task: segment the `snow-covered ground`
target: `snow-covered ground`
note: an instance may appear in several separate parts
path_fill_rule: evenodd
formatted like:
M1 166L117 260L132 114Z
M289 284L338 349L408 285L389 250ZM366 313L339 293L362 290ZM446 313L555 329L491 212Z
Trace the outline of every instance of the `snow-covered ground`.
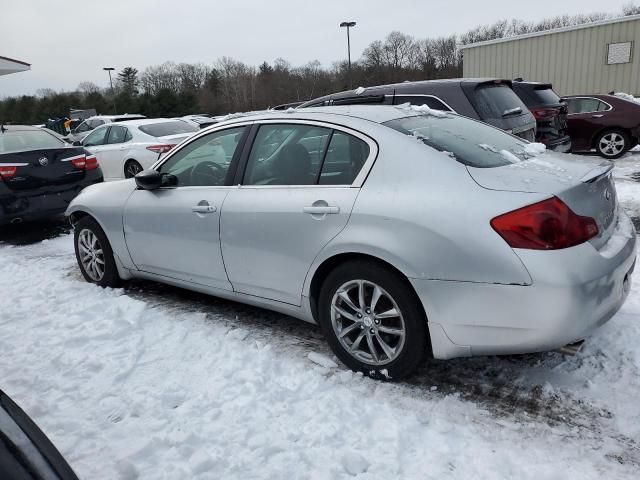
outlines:
M120 290L105 290L85 283L76 268L70 234L26 246L0 244L0 387L21 404L56 444L82 479L305 479L471 479L640 479L640 269L636 270L633 292L619 314L591 337L578 357L564 357L557 353L427 362L417 376L402 384L382 383L361 377L336 364L317 329L281 315L148 282L135 282ZM633 216L640 216L640 185L632 177L640 168L640 154L630 154L617 162L616 175L620 200Z

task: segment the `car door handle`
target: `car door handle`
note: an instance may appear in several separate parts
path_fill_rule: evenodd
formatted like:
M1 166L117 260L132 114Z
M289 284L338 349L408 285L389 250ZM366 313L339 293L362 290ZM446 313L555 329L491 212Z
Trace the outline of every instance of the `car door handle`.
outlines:
M212 205L207 204L205 205L197 205L192 207L192 212L204 214L216 212L216 207Z
M592 118L599 118L603 117L603 114L596 114L592 115Z
M337 214L340 212L340 208L336 206L307 206L303 207L303 213L315 215L328 214Z

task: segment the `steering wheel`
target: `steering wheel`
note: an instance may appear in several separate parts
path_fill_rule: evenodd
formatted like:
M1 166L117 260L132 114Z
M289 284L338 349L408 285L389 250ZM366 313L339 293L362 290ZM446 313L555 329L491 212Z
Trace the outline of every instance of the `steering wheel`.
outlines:
M203 161L192 167L190 174L190 184L199 186L216 185L222 185L226 176L226 169L217 163L210 161Z

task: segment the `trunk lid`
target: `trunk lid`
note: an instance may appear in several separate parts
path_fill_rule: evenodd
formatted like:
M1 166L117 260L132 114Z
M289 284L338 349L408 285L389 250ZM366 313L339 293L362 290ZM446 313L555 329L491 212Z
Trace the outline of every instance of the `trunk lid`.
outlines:
M7 153L0 153L0 167L15 167L15 172L12 176L3 177L2 181L10 190L19 191L37 189L47 186L51 192L62 191L68 189L68 185L84 179L85 171L74 166L71 160L75 157L87 155L83 147L58 147L60 148L40 149Z
M613 163L601 159L549 153L497 168L477 168L466 166L469 173L478 185L491 190L547 194L551 196L556 196L568 205L576 214L595 218L600 233L590 241L598 249L607 242L615 228L618 216L616 191L612 176Z
M157 137L161 143L171 144L175 145L178 144L195 133L182 133L178 134L168 135Z

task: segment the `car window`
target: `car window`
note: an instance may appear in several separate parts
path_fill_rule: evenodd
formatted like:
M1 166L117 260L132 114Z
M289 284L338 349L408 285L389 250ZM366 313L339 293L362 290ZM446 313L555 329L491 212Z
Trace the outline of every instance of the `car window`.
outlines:
M237 127L212 133L199 138L182 148L169 158L158 170L162 173L167 173L176 177L176 186L223 186L229 172L229 168L246 127Z
M478 113L480 119L486 120L507 118L511 116L519 115L528 111L527 107L509 86L502 84L482 84L475 88L469 98Z
M104 124L105 123L103 120L95 119L88 121L88 122L91 129L94 129Z
M198 128L186 122L179 120L169 121L142 125L138 127L142 132L154 137L159 137L180 134L198 132Z
M587 113L607 110L608 108L607 104L595 98L572 98L568 100L568 114Z
M400 105L408 103L412 105L423 106L421 105L426 105L430 108L434 109L448 111L452 111L442 101L436 98L428 96L408 96L396 95L394 98L394 105Z
M106 136L108 131L108 127L104 127L99 129L95 130L91 133L84 139L83 144L85 147L92 146L97 146L105 144Z
M0 134L0 154L20 151L41 149L58 148L62 147L66 144L53 135L43 130L9 130Z
M424 115L400 118L383 123L387 126L407 135L412 136L429 147L449 155L453 159L465 165L480 168L497 167L519 162L535 156L534 152L527 148L528 142L519 139L501 130L481 122L453 114L444 114L443 118L430 115Z
M92 128L87 121L83 121L77 128L76 131L79 132L86 132L91 130Z
M106 143L109 144L117 144L125 142L127 137L127 130L125 127L117 126L111 126Z
M300 124L268 124L260 127L256 136L247 164L243 184L248 185L310 185L316 183L321 164L329 137L332 129L317 126Z
M322 165L322 168L318 183L324 185L351 185L360 171L369 155L370 150L368 144L362 140L346 133L339 131L334 131Z

